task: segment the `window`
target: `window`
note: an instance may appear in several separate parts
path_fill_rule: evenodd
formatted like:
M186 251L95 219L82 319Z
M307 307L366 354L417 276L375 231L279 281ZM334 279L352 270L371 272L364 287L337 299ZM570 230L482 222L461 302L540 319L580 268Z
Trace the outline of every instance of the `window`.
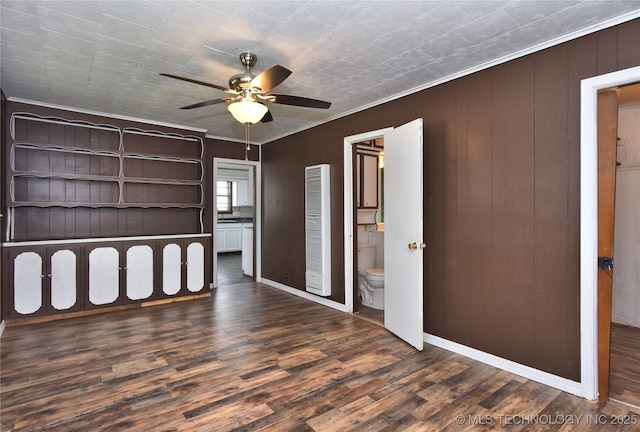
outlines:
M217 181L216 186L217 208L218 213L232 213L232 181Z

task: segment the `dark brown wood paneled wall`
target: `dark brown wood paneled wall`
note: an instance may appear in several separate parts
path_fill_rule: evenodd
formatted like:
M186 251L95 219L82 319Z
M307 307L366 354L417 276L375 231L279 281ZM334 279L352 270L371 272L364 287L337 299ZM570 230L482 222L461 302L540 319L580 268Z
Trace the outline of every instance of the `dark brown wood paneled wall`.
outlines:
M425 258L425 332L573 380L580 380L579 288L580 80L640 64L640 20L634 20L476 73L264 145L262 153L263 181L263 277L304 290L303 167L315 163L332 164L332 257L334 301L344 301L343 204L343 137L402 124L419 117L424 118L425 190L425 240L429 246Z

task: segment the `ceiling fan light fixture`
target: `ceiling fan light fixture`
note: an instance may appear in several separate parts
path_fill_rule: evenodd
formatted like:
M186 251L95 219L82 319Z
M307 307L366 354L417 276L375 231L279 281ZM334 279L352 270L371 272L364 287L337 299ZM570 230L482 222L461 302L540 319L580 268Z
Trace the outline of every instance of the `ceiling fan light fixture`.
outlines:
M250 124L254 124L260 121L264 116L268 110L266 106L260 103L244 99L242 101L231 103L233 104L228 105L228 109L237 121L244 124L248 123Z

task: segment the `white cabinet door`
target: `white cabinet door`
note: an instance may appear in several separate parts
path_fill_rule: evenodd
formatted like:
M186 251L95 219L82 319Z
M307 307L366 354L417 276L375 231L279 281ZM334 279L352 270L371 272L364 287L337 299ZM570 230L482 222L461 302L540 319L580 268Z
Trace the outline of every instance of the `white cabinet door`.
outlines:
M233 251L241 251L242 243L241 239L242 239L242 228L228 228L225 233L226 241L226 251L230 252Z
M126 283L125 290L127 298L134 300L140 300L149 298L153 293L153 285L154 281L153 274L153 249L148 245L135 245L128 248L125 255L126 259Z
M41 255L35 252L23 252L16 256L13 261L14 287L14 309L17 313L25 315L33 313L39 310L43 305L43 259Z
M51 306L57 310L66 310L71 308L76 305L77 297L77 282L76 278L77 272L77 264L78 258L75 252L70 250L62 249L54 252L50 258L50 278Z
M162 273L163 271L162 288L165 295L174 295L178 293L182 286L182 263L181 259L182 251L180 246L175 243L171 243L164 246L162 252Z
M219 223L218 227L216 230L216 252L234 252L241 251L242 244L241 240L242 236L242 223Z
M219 229L216 229L216 251L219 252L225 252L226 250L226 234L225 229L221 228L217 228Z
M187 289L191 292L200 292L204 287L205 282L204 278L205 272L205 257L203 244L199 242L192 242L187 247Z
M245 206L249 205L248 198L248 180L241 179L239 180L233 180L232 185L232 206Z
M119 250L111 246L106 247L98 247L92 250L89 254L89 301L94 305L101 305L113 303L119 298L119 273L120 269L119 264Z

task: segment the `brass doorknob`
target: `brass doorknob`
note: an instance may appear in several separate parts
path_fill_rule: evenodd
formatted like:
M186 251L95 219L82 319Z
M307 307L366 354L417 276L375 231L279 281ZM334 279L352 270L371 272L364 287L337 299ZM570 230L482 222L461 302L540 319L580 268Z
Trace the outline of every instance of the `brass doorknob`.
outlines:
M413 243L408 244L408 248L411 249L418 249L418 246L420 249L424 249L426 248L426 244L424 243L420 243L419 246L417 242L413 242Z

